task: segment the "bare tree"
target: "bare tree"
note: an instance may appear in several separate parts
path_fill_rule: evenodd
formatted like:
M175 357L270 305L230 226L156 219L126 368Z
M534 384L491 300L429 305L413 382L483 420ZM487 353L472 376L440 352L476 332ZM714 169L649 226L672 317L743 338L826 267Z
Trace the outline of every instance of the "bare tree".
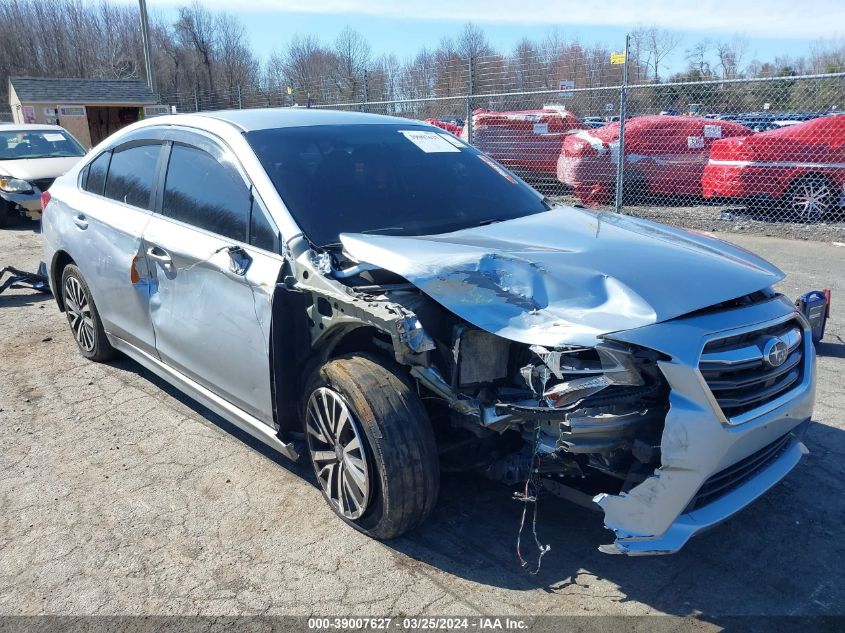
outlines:
M339 35L335 41L334 54L336 59L335 78L335 84L340 94L342 99L351 101L364 96L359 93L359 88L363 84L370 60L371 52L370 45L362 35L347 26Z
M747 38L741 35L737 35L729 40L717 42L715 48L718 61L718 67L721 69L723 78L727 79L739 77L741 73L741 67L748 45Z
M653 78L655 82L659 81L659 71L661 63L675 50L680 42L680 37L678 33L654 27L648 27L645 32L645 46L648 53L649 64L654 73Z
M222 78L231 96L238 87L253 87L257 82L259 73L258 64L249 46L245 30L239 19L229 14L223 13L217 16L216 25L218 57Z
M709 58L712 43L709 39L705 39L694 44L691 48L686 50L686 59L689 64L691 70L695 70L700 78L710 77L711 73Z
M643 76L648 74L648 70L651 64L651 58L649 42L649 29L645 27L639 27L630 32L631 44L631 55L635 61L635 76L637 83L641 80Z
M215 53L215 42L217 35L217 23L212 14L196 0L191 6L180 7L178 20L176 24L176 30L182 40L183 45L194 48L206 73L209 91L214 95L215 89L214 75L212 69Z
M312 94L315 98L332 99L332 93L328 91L326 81L330 72L335 66L334 54L326 48L313 36L295 36L288 45L283 53L271 59L271 64L278 68L281 74L281 80L293 88L298 99L307 98Z

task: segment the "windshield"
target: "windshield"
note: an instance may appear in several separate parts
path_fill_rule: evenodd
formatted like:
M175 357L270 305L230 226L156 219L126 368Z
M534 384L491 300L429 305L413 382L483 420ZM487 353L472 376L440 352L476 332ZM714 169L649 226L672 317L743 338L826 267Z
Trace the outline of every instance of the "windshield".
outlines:
M542 212L548 209L540 195L485 155L448 133L408 121L408 124L312 126L263 130L247 133L246 137L294 218L311 242L320 246L338 244L340 232L375 233L389 235L421 235L447 232Z
M45 129L47 130L8 130L0 131L0 160L28 159L62 157L76 157L83 156L85 152L78 142L67 133L62 130Z

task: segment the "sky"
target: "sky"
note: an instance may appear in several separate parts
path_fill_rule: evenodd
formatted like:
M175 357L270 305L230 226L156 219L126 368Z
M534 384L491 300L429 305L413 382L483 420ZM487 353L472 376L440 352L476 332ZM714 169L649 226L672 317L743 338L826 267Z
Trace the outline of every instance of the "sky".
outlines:
M845 0L696 0L681 2L666 0L604 0L600 2L553 0L355 0L240 0L203 0L202 4L210 9L236 13L244 24L255 52L263 58L283 49L293 36L310 34L330 43L347 24L368 38L375 55L394 53L403 61L423 48L436 46L443 37L457 35L465 23L471 21L483 29L494 48L508 53L522 37L540 40L554 28L571 40L578 40L585 44L602 44L613 50L622 50L626 33L638 26L653 25L680 32L681 43L664 66L669 73L686 68L685 50L704 38L728 39L735 34L743 34L749 42L746 59L765 61L781 55L796 56L806 54L812 41L845 37ZM147 0L149 10L171 19L176 15L177 7L189 0Z

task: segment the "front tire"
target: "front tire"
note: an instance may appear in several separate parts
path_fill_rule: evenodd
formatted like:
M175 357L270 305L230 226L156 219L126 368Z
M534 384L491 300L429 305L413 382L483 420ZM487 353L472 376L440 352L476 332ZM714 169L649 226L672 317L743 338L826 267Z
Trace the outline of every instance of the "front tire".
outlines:
M61 279L62 297L65 310L71 329L80 352L87 359L98 362L103 362L113 358L118 354L108 341L89 288L79 268L72 264L68 264L63 270Z
M433 432L422 403L407 379L364 356L352 355L330 361L318 369L309 381L303 408L306 440L314 470L325 499L340 518L361 532L381 540L393 538L414 529L428 517L436 502L439 486L439 463Z

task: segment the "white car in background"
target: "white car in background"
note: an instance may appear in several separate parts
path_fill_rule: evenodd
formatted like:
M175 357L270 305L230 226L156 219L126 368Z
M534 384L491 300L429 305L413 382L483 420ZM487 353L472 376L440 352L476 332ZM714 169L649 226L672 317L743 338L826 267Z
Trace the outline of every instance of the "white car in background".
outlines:
M19 214L37 221L41 216L41 194L48 189L55 179L68 171L85 155L85 150L73 136L60 126L31 124L0 124L0 228L5 227L13 214Z

